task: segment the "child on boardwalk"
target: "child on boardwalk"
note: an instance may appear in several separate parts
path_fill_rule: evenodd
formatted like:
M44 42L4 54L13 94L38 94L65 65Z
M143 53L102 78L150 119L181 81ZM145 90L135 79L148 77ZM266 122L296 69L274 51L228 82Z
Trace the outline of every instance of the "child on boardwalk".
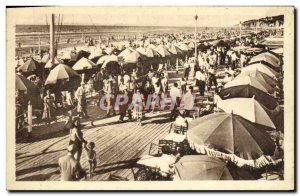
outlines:
M89 165L89 171L90 177L92 177L94 172L95 172L96 164L97 166L96 155L96 151L94 150L95 146L95 143L93 142L89 142L87 146L85 143L85 148L87 152Z

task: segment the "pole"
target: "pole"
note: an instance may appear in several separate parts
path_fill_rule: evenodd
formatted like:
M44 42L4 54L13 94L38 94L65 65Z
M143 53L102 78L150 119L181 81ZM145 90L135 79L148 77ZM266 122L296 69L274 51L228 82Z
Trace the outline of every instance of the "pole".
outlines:
M38 52L41 56L41 39L39 34L39 43Z
M32 106L29 100L28 105L28 133L31 133L32 131Z
M107 40L107 44L109 47L109 32L108 35Z
M99 48L101 48L101 36L100 34L98 38L99 40Z
M199 16L195 15L195 57L197 63L197 21L198 17Z
M50 57L52 66L53 66L55 62L54 58L55 60L55 35L54 31L55 33L55 28L54 24L55 24L54 22L55 18L54 14L51 14L50 30Z
M240 41L241 43L242 33L242 25L240 21L239 30L240 37Z

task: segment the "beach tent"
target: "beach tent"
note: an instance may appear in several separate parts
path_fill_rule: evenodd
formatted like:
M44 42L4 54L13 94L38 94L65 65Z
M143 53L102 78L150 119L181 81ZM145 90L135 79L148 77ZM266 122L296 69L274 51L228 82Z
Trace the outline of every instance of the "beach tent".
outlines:
M234 154L243 159L249 160L253 160L258 158L264 155L273 155L275 148L275 144L266 131L270 129L263 129L263 127L255 124L245 119L240 116L230 113L214 113L203 117L196 119L192 121L194 126L187 131L187 138L192 148L198 150L202 149L205 146L209 148L217 150L223 152Z

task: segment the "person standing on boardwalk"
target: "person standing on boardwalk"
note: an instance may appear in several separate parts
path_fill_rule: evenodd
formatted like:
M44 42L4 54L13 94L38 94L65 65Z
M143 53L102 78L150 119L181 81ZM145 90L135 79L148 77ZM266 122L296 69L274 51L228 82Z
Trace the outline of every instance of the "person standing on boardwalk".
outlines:
M83 82L81 82L81 86L79 87L78 88L75 94L75 96L77 99L77 112L80 114L78 115L85 117L83 118L88 118L87 111L87 104L86 100L85 89L84 87L85 83Z
M70 145L67 150L68 150L68 154L60 158L59 159L58 161L59 169L61 173L61 181L75 181L79 180L79 176L81 169L79 162L74 158L74 154L76 151L74 145Z
M82 146L84 142L86 145L87 141L85 140L84 140L82 131L81 130L80 118L76 117L73 120L72 125L70 131L70 136L69 145L74 145L75 151L75 158L79 163L80 161L80 160L82 152Z
M196 87L197 85L199 90L200 96L204 96L206 82L204 81L206 81L206 77L203 71L202 70L198 70L196 73L195 77L196 81Z
M180 103L180 99L181 95L180 90L178 88L178 84L175 82L173 87L170 89L171 105L171 114L170 119L171 121L176 118L176 114L177 108L178 107Z
M43 116L42 118L48 123L50 123L52 119L55 119L55 108L54 99L51 95L49 88L46 93L47 93L45 97L44 98L44 105Z
M190 71L190 66L188 62L185 62L184 65L184 77L187 81L188 79L188 78Z
M138 121L138 125L142 125L143 109L145 106L144 102L144 98L143 94L141 94L139 89L136 89L134 95L133 93L132 103L134 107L134 116L137 120Z
M193 86L189 86L189 90L185 93L183 98L184 104L185 117L190 117L190 111L193 110L194 106L194 97L192 93L193 93Z

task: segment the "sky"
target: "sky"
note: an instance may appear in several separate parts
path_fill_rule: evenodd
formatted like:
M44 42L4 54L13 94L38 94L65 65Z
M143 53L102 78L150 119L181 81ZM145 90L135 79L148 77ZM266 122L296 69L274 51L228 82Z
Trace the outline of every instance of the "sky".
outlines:
M197 25L200 27L226 27L235 25L242 21L262 18L262 17L278 15L284 13L281 9L273 7L269 8L263 7L259 9L257 8L235 7L231 8L219 7L93 7L95 8L87 7L86 8L80 7L66 8L58 7L53 8L30 8L14 9L18 12L11 17L8 13L8 18L12 18L16 24L46 24L47 20L49 24L50 14L55 13L57 18L59 14L63 15L63 24L110 25L135 26L194 26L195 22L194 15L199 15Z

